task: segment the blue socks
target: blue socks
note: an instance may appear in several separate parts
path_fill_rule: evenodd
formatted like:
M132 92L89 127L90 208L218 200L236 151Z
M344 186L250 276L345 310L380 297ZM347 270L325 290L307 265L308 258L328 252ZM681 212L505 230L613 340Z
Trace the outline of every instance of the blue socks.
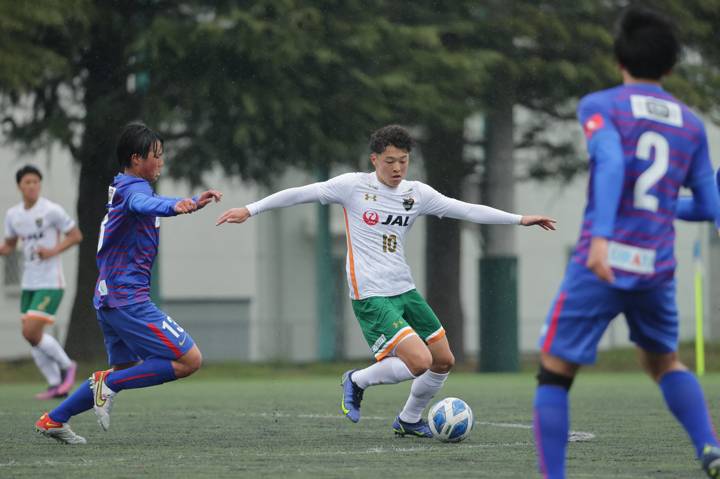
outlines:
M696 450L697 457L701 456L703 448L707 444L718 446L718 441L715 435L701 386L694 375L687 371L672 371L662 376L659 385L667 405L670 410L687 432Z
M563 479L565 475L565 460L569 429L568 390L561 386L549 385L540 385L536 390L534 405L534 430L535 440L538 457L538 466L545 479Z
M106 377L105 382L112 391L118 392L124 389L144 388L175 380L176 378L172 365L172 361L165 359L148 359L142 363L127 369L112 372ZM49 413L50 419L56 422L65 423L73 416L92 408L94 403L93 395L89 380L87 380L69 397L62 402L59 406Z
M106 377L105 382L112 391L117 392L126 389L144 388L175 380L176 378L172 365L172 361L167 359L148 359L140 364L127 369L112 372Z
M94 403L92 390L90 386L90 381L87 380L70 396L66 399L56 408L49 413L50 419L56 422L63 423L67 422L71 417L92 408Z

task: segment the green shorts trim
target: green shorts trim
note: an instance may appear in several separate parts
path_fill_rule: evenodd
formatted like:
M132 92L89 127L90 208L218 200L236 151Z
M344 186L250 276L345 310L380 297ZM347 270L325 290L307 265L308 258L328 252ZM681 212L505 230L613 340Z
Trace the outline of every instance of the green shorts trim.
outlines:
M389 297L372 297L360 300L352 300L352 306L364 336L371 350L378 361L390 354L400 341L410 335L416 334L429 345L445 336L445 331L436 315L421 295L414 289L400 295Z
M42 320L52 323L54 320L54 316L58 309L64 293L64 289L41 289L39 290L23 290L21 295L20 308L21 313L26 317Z

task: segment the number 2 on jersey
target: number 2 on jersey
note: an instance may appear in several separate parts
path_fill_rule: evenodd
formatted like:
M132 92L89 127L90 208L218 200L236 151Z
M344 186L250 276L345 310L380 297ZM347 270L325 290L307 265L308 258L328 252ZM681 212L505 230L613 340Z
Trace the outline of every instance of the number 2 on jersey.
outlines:
M636 152L636 158L643 160L651 160L651 152L655 150L654 160L650 167L643 172L638 178L635 184L634 193L634 207L638 209L642 209L654 212L658 210L659 199L648 192L658 181L662 179L668 169L669 163L669 145L667 140L661 134L651 131L647 131L640 136L638 140Z

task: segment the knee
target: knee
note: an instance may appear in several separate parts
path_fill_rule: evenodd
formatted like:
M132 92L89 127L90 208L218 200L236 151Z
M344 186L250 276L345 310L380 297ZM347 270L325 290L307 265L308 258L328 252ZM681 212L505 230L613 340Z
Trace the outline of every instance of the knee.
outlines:
M455 363L455 358L451 351L447 351L447 353L437 357L433 357L432 370L439 373L448 373L453 367Z
M426 349L410 358L406 362L406 364L411 373L416 377L425 373L429 369L430 369L433 363L431 354Z
M203 359L200 351L196 347L184 355L179 361L174 362L174 366L176 378L183 378L192 375L201 368Z
M42 331L39 332L35 330L28 328L22 328L22 334L25 340L27 340L33 347L38 345L42 337Z

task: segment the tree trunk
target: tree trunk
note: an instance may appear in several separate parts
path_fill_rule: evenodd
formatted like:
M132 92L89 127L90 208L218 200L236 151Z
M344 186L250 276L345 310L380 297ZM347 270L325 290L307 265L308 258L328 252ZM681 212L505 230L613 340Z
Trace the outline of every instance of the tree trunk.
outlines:
M461 225L459 221L452 219L441 219L428 215L426 225L426 246L425 251L427 300L445 327L449 341L457 362L461 363L465 361L464 338L464 318L462 308L460 290L460 253ZM462 123L452 130L437 126L428 127L429 136L422 146L428 184L446 196L457 198L462 197L462 182L467 173L466 165L463 160L464 135Z
M514 97L509 90L500 92L488 110L486 117L486 155L482 191L483 204L510 212L515 212L514 143L514 122L513 115ZM516 254L515 228L491 225L485 225L483 229L483 256L511 256Z
M92 302L97 277L96 256L100 222L106 213L105 207L108 197L108 187L113 177L119 170L115 154L115 143L122 126L132 119L137 119L141 111L141 103L137 97L128 93L126 86L127 72L127 47L130 37L128 16L132 13L114 10L110 3L99 12L91 34L91 46L84 59L87 69L84 100L86 111L82 141L76 160L81 164L77 209L78 223L84 237L79 249L77 288L65 347L69 355L76 359L93 360L105 357L103 338L97 322Z

